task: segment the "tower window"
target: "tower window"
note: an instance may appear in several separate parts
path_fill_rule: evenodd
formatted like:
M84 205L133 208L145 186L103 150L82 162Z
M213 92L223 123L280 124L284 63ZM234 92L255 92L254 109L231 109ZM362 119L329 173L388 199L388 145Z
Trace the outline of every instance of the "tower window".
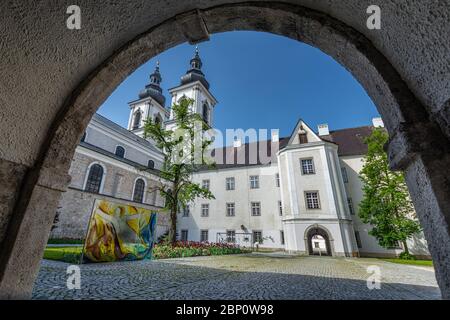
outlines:
M115 151L115 155L121 158L124 158L125 154L125 149L121 146L117 146Z
M135 184L133 197L133 201L141 203L143 202L145 187L145 183L143 179L140 178L136 180Z
M160 125L162 122L162 120L159 114L155 116L154 121L155 124Z
M142 115L140 111L138 110L134 115L133 126L133 130L136 129L138 129L140 126L141 121L141 117Z
M207 104L205 104L207 103L203 104L202 116L205 123L209 124L209 111L208 107L209 108Z
M104 171L102 166L98 164L93 164L89 170L88 177L86 182L85 191L96 193L99 193L100 191Z
M148 164L147 167L151 169L154 169L155 164L153 160L148 160Z

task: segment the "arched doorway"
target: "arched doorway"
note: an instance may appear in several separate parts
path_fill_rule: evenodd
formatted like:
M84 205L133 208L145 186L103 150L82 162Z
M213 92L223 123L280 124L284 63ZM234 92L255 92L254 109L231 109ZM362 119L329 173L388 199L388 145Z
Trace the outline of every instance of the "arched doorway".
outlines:
M224 1L216 1L217 6L184 12L177 9L150 24L145 16L140 16L134 25L152 26L145 32L124 34L121 40L105 48L97 55L93 55L84 70L74 78L58 82L74 86L69 88L56 87L49 94L60 91L62 95L50 100L58 105L57 114L49 113L38 119L53 119L50 125L28 131L33 135L44 131L46 136L35 142L29 136L24 144L16 143L18 151L32 145L33 149L26 157L29 167L20 166L21 181L14 176L14 170L6 170L8 179L16 181L10 189L14 196L9 196L5 212L14 212L3 236L0 269L0 297L28 297L32 287L60 195L68 186L70 179L67 173L76 147L90 119L101 104L126 77L146 61L164 50L186 41L193 43L208 39L208 33L242 30L264 31L285 36L317 47L334 58L351 72L362 85L374 101L391 135L389 146L391 164L394 168L405 170L408 184L434 258L438 281L445 297L450 297L450 277L448 255L450 250L449 231L450 219L446 213L450 203L448 197L450 184L447 177L442 175L440 169L450 167L449 142L437 125L439 114L431 116L384 54L385 49L380 43L376 46L362 33L349 25L325 13L299 5L268 1L262 2L228 3ZM50 81L55 77L48 77L48 86L58 85ZM79 65L76 54L72 65ZM43 105L50 105L45 99L41 99ZM159 12L160 7L156 6L152 12ZM14 167L9 162L3 166ZM349 13L341 16L355 16ZM14 145L12 138L7 141Z
M307 251L309 255L320 256L333 256L334 251L332 245L332 239L326 229L318 225L314 225L307 229L305 233L305 245L308 251Z
M322 229L318 228L316 229L312 229L309 233L307 239L308 237L308 251L309 255L316 255L320 256L324 255L327 256L331 256L332 254L331 255L330 243L327 235Z

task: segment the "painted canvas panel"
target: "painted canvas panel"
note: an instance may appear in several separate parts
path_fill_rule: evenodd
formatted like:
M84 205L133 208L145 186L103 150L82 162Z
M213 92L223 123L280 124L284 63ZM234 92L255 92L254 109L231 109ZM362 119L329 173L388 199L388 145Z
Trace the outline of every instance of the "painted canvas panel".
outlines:
M101 262L124 261L147 259L151 259L152 250L155 239L156 213L148 209L102 200L96 200L94 204L92 213L90 219L83 252L83 262Z

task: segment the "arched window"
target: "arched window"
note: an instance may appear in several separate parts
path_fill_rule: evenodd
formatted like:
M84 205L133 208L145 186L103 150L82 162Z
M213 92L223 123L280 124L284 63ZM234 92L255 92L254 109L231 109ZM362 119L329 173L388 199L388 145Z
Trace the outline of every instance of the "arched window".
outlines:
M153 160L148 160L148 164L147 167L151 169L154 169L154 166L155 164Z
M141 203L143 202L145 187L145 183L143 179L140 178L136 180L135 184L133 197L133 201Z
M205 102L203 105L202 116L204 121L208 124L209 124L209 111L208 106Z
M125 154L125 149L121 146L117 146L115 151L115 155L121 158L124 158Z
M103 177L104 170L102 166L98 164L95 164L90 167L85 187L85 191L96 193L99 193L100 191L101 186Z
M158 125L160 125L162 122L162 120L159 114L157 114L154 119L154 123Z
M142 117L140 110L138 110L134 115L133 125L133 129L137 129L140 127L141 119L141 115Z

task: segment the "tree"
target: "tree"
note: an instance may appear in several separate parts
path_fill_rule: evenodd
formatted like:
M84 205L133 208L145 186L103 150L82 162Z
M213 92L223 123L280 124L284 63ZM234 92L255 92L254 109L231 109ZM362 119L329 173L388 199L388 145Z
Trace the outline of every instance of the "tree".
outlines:
M192 174L197 171L202 167L209 166L215 166L213 162L205 156L205 153L212 142L210 139L206 139L204 134L209 128L200 115L189 110L193 104L194 100L186 98L182 98L179 103L172 106L176 126L176 130L167 130L159 122L155 123L150 119L145 121L144 130L144 138L150 137L155 141L156 145L164 154L164 160L160 174L161 177L165 182L156 187L165 199L165 208L170 214L170 219L169 240L172 244L176 242L177 228L177 213L179 208L185 208L190 202L199 197L206 199L214 199L213 194L207 189L202 187L198 184L192 182Z
M363 198L360 204L359 216L363 222L372 225L372 230L368 233L376 238L378 242L381 246L386 248L393 247L399 242L403 243L404 254L408 256L409 252L407 244L407 240L413 235L421 231L420 226L416 218L415 213L405 181L403 173L390 171L387 155L383 148L388 140L388 133L382 128L375 128L370 136L364 139L368 147L368 152L364 159L364 164L360 174L363 184Z

